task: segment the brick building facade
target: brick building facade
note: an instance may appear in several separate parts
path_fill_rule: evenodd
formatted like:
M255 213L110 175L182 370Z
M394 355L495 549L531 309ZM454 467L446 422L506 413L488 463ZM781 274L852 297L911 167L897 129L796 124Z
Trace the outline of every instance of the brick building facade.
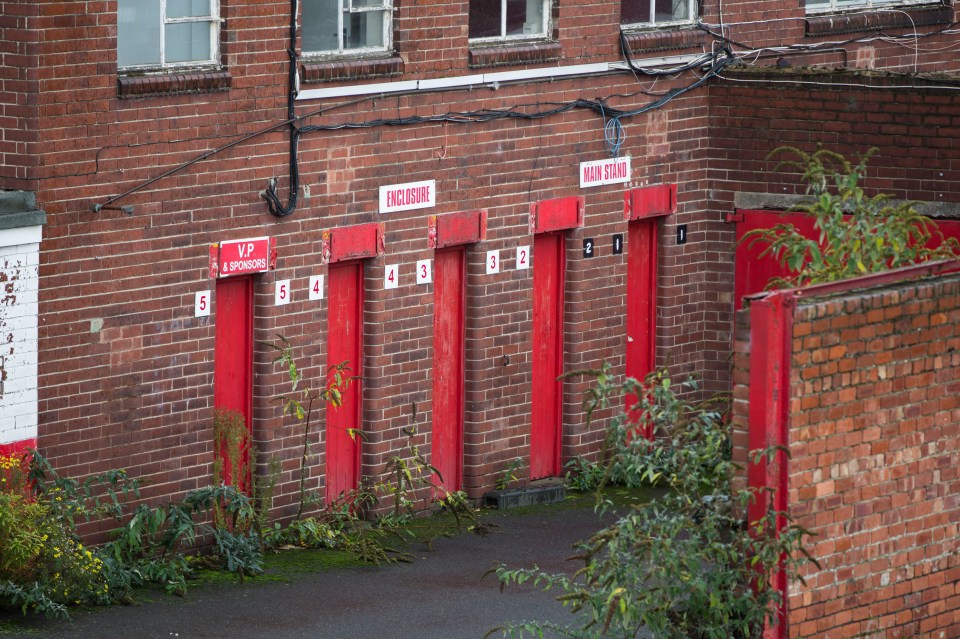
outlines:
M283 461L276 511L289 514L296 501L300 432L273 399L290 387L265 343L283 334L314 387L330 364L346 359L361 378L344 410L319 415L309 488L329 492L378 471L404 444L410 426L429 455L444 456L450 484L477 498L516 457L532 478L556 475L566 460L598 449L599 426L588 427L580 406L585 381L552 382L555 373L611 363L619 374L655 365L701 376L705 392L729 390L734 291L735 224L726 218L747 200L775 208L800 189L795 176L774 174L768 152L783 143L810 147L818 141L852 155L877 145L875 189L929 203L931 212L948 216L960 200L955 93L957 11L951 3L865 0L840 13L833 2L690 1L570 2L564 0L359 4L247 0L158 3L165 16L129 0L0 3L0 185L0 250L7 293L0 292L1 447L37 445L63 473L77 476L119 466L149 482L149 497L174 496L209 482L213 457L212 420L216 405L244 413L261 456ZM224 276L223 252L249 245L268 265L257 274ZM362 444L341 436L348 427L367 433Z

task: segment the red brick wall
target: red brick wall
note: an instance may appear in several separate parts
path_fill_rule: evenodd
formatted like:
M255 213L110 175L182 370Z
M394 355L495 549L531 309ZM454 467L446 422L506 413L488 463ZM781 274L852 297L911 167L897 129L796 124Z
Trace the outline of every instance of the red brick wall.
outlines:
M4 188L35 188L27 179L31 168L37 166L34 144L39 137L36 124L36 81L39 58L38 33L34 28L39 3L13 2L0 2L0 176Z
M514 457L528 457L532 271L512 270L515 246L534 244L526 228L530 203L579 193L586 198L585 228L569 232L565 357L567 370L609 362L623 371L625 256L610 255L610 235L624 232L621 185L579 191L577 163L606 157L600 117L580 110L541 120L358 129L305 134L300 144L301 202L295 215L281 220L271 217L258 194L273 176L286 194L288 144L285 130L262 134L178 172L116 203L135 206L135 214L90 208L206 152L286 119L287 0L223 0L222 52L231 85L223 91L129 99L117 96L116 1L28 3L36 13L22 39L34 43L36 90L26 98L36 112L36 141L27 172L4 174L3 186L34 189L49 218L42 247L40 316L40 445L64 473L78 475L120 466L151 482L148 495L172 496L207 482L210 475L214 328L217 317L193 318L194 293L215 287L207 277L207 245L220 240L271 235L278 239L277 271L257 277L254 337L261 342L281 333L293 341L301 366L316 386L325 367L326 303L306 300L307 277L326 272L318 260L323 229L378 220L386 224L386 254L368 262L366 281L365 473L376 473L402 440L401 429L415 423L429 452L432 290L412 283L412 264L432 255L426 247L426 216L482 207L489 211L488 240L468 250L465 484L476 497ZM662 108L625 121L627 137L621 153L633 157L634 186L678 183L679 211L662 223L658 361L678 376L699 373L707 392L729 389L733 232L722 220L735 190L769 189L764 145L779 139L760 128L778 117L749 103L769 99L772 90L720 83L685 95ZM316 125L520 106L528 110L581 97L607 97L618 108L633 109L693 80L691 75L640 82L626 74L371 99L299 102L298 113L327 109L303 123ZM398 2L396 48L405 63L400 81L476 73L469 65L465 2L429 3ZM278 505L289 513L296 498L300 428L283 419L273 396L289 388L264 345L255 350L254 430L262 461L274 456L284 461ZM617 61L620 53L616 2L557 3L555 31L563 64ZM745 1L725 4L724 21L735 38L766 44L801 39L802 9ZM439 204L432 210L382 215L375 212L379 185L436 178ZM580 407L583 382L569 381L564 387L564 457L596 451L600 433L586 428ZM324 471L321 420L316 426L310 488L321 488ZM293 281L292 304L273 306L273 283L281 278ZM495 276L484 275L483 255L499 248L508 269ZM385 264L401 264L401 288L386 292L381 281ZM947 52L922 51L921 64L946 69ZM580 253L584 236L597 239L599 256L587 261ZM636 54L659 55L710 49L706 38L700 46ZM0 105L19 100L9 82L0 87ZM687 224L689 242L676 246L676 225ZM848 107L836 90L826 89L839 113ZM0 66L4 78L19 66L6 56ZM908 174L905 184L926 183L927 172ZM704 19L718 22L714 3L706 3ZM878 58L901 47L877 44ZM923 41L932 48L945 45L943 36ZM789 18L775 35L772 18ZM5 3L4 19L23 3ZM736 132L749 125L755 143ZM801 125L815 129L816 110ZM866 103L883 91L862 91ZM5 27L0 44L15 39ZM890 132L890 150L902 133ZM27 185L6 178L29 177Z
M813 533L806 546L821 568L807 563L801 574L807 583L793 582L789 591L789 637L844 638L858 636L911 637L952 637L960 633L957 544L960 523L958 430L960 426L960 278L952 276L847 292L827 298L803 298L794 315L790 377L788 510L795 523ZM739 460L746 461L745 437L749 378L749 335L738 331L734 408ZM738 314L738 328L749 326L749 309Z

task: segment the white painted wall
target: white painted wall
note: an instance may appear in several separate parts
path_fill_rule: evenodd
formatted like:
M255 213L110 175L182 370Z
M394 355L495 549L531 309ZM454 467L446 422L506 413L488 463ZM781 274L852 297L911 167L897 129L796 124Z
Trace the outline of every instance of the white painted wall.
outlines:
M42 226L0 230L0 444L22 441L37 437L38 387L38 327L39 249Z

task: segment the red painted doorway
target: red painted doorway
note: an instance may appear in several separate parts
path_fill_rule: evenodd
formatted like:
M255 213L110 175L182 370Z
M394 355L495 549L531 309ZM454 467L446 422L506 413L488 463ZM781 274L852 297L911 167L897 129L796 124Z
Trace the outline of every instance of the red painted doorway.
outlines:
M564 333L563 308L565 277L565 238L562 232L536 234L534 242L533 324L532 348L533 352L532 373L532 404L530 450L530 479L559 476L561 467L562 397L562 384L557 378L563 373L563 343Z
M360 259L330 264L328 271L328 327L327 360L328 368L346 362L349 369L348 375L354 378L342 393L342 406L328 408L326 422L326 500L328 504L347 494L358 486L360 475L360 437L356 433L361 427L363 328L363 263Z
M628 261L626 307L626 376L642 381L653 371L655 366L657 290L657 248L659 223L658 218L645 218L629 223L627 243ZM627 411L635 405L639 399L631 393L625 397ZM648 438L653 433L646 432Z
M214 408L219 413L226 412L237 413L243 418L248 434L252 434L253 328L253 276L239 276L228 278L218 279L216 285L216 312L214 370ZM235 477L225 450L216 450L215 454L222 463L224 481L246 491L250 486L251 476ZM246 447L240 452L240 464L246 467L250 449Z
M433 393L432 463L441 475L438 485L448 492L462 489L463 460L465 321L466 288L465 283L465 250L462 246L435 251Z

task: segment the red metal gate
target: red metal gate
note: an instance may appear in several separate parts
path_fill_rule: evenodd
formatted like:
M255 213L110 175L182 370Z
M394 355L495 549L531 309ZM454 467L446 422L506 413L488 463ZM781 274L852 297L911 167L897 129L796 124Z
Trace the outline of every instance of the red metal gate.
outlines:
M562 419L562 384L556 379L563 373L563 307L565 276L565 237L559 233L538 234L534 241L534 260L533 313L532 409L530 479L559 475Z
M465 250L461 247L454 247L435 252L433 394L432 464L438 470L442 481L438 483L447 491L457 491L462 487L463 431L464 406L465 274Z
M356 377L342 393L342 406L328 409L326 420L326 502L330 503L357 487L360 476L360 440L356 433L361 426L363 327L363 263L360 259L330 265L328 272L328 289L329 297L327 343L327 368L347 361L350 376Z
M214 370L214 407L219 411L232 411L242 415L248 432L252 432L253 311L253 276L239 276L230 278L218 279L216 283L216 312ZM238 478L232 476L234 472L224 451L219 450L214 452L223 460L223 479L243 490L249 490L251 477L247 476ZM249 450L241 450L241 463L246 466Z
M627 308L626 321L627 337L626 342L626 376L642 381L655 368L657 287L657 262L658 218L650 218L630 222L628 229L628 263L626 304ZM639 400L635 395L628 394L625 400L628 411Z

